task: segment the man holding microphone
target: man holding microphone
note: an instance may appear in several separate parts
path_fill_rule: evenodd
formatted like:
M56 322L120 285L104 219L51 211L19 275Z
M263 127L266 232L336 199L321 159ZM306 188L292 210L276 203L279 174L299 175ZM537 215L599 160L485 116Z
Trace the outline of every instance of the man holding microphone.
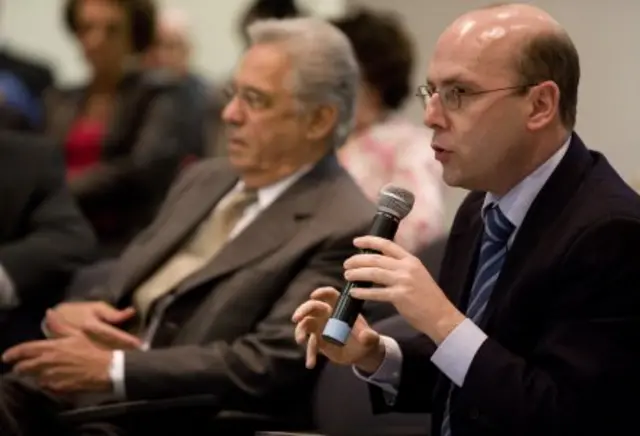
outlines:
M354 255L345 262L345 279L351 282L374 282L373 288L351 290L352 298L390 303L421 334L410 340L396 340L373 331L359 316L344 347L329 343L321 336L340 294L333 288L319 288L294 314L297 342L307 345L307 367L315 366L319 352L338 364L353 365L356 375L370 383L373 411L432 412L434 436L485 435L604 435L625 434L639 403L635 394L640 386L640 278L640 200L600 153L589 151L574 131L580 73L578 54L569 36L548 14L532 6L513 4L487 7L466 13L451 24L439 38L427 74L427 84L418 90L425 101L425 124L434 130L432 147L442 165L445 183L471 190L456 215L437 284L419 260L391 241L367 235L354 241L358 248L382 253Z

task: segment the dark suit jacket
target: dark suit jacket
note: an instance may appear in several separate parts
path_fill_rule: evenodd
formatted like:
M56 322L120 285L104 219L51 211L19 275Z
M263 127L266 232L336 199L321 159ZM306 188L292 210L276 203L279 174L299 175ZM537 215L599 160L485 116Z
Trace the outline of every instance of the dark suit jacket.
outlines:
M95 225L97 221L104 222L105 216L109 218L109 224L97 227L98 237L102 245L108 246L107 253L116 254L153 220L174 178L187 151L182 143L180 117L182 97L179 85L175 78L162 72L146 73L132 71L124 77L120 85L113 117L103 140L100 163L82 174L70 180L70 189L83 211ZM47 133L54 138L60 146L64 147L68 133L84 103L87 88L82 87L52 92L47 96L48 118Z
M621 429L635 419L637 413L640 359L640 209L640 199L622 180L601 154L588 151L575 133L567 153L532 205L510 250L480 326L489 336L474 358L462 387L453 390L451 421L453 434L457 436L474 435L601 435L626 434ZM423 335L412 340L400 342L404 358L396 410L433 412L433 435L439 435L446 396L451 385L429 360L436 346ZM485 193L471 193L462 204L455 218L441 270L440 285L452 301L464 311L477 261L478 244L483 228L480 213ZM374 407L381 411L386 408L379 391L374 388Z
M95 240L89 226L80 213L65 184L62 164L58 151L46 141L37 137L0 131L0 263L13 283L22 304L18 311L20 315L0 311L0 330L4 347L7 341L14 343L24 332L22 322L33 315L36 327L42 318L44 308L60 300L64 288L75 270L92 260ZM13 320L10 330L2 321Z
M330 154L293 185L239 235L223 248L213 261L178 287L177 298L167 310L150 351L130 351L125 353L127 399L149 399L207 393L219 395L224 407L278 414L289 413L297 419L296 411L309 408L313 372L304 368L304 349L294 343L293 311L308 298L311 291L320 286L342 286L343 261L355 252L351 239L368 231L375 208ZM122 307L130 304L133 291L163 263L197 227L217 203L237 182L238 176L223 159L195 163L172 189L157 219L122 255L106 287L94 295Z

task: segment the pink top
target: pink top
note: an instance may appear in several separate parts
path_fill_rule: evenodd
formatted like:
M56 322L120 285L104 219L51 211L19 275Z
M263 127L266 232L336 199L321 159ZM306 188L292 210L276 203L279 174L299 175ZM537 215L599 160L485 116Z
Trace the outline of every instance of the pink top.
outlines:
M369 198L376 202L380 190L385 184L391 183L409 190L415 194L415 204L411 212L401 223L396 236L396 242L408 250L414 253L442 235L444 230L444 216L442 170L440 163L435 158L431 145L431 131L424 127L418 126L398 117L390 117L384 121L371 127L349 141L339 152L340 160Z

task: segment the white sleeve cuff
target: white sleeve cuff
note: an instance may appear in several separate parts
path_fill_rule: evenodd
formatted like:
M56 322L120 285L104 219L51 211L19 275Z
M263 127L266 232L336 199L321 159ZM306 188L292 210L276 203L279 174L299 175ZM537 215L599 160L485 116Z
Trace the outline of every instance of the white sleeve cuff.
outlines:
M463 384L467 373L476 353L487 338L487 335L475 324L471 320L467 318L452 331L439 346L431 357L431 361L454 383L460 388Z
M16 292L15 286L13 282L9 276L4 268L0 264L0 309L12 309L16 307L20 304L19 298Z
M394 397L397 395L400 382L402 363L402 353L398 344L393 338L385 336L381 336L381 340L385 349L385 355L383 361L375 373L368 375L361 372L354 366L353 369L356 376L361 379L367 382L375 385L379 387L386 393Z
M113 351L111 364L109 370L109 375L111 379L113 385L113 389L114 393L118 399L125 399L126 395L124 378L125 374L125 359L124 352L120 350Z

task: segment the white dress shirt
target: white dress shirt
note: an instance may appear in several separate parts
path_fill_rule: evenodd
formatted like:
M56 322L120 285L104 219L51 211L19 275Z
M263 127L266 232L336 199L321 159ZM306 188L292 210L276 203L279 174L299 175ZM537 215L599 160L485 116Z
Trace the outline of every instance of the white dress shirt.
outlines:
M1 264L0 265L0 310L6 310L14 308L18 306L20 301L16 292L15 287L11 279Z
M468 370L477 352L487 338L486 334L472 321L466 317L444 340L437 348L431 358L432 363L460 388L463 384ZM570 137L557 152L543 164L506 194L501 197L490 193L486 194L483 206L483 220L486 207L492 204L496 204L513 225L515 229L508 242L508 247L512 245L516 235L531 205L540 191L565 155L570 143ZM385 348L385 356L383 362L375 373L369 376L361 373L354 367L355 374L360 378L379 387L384 391L386 402L393 404L400 381L403 355L398 344L392 337L382 336L382 341Z
M266 187L259 189L257 193L257 202L246 208L242 216L230 233L229 240L234 238L253 221L291 186L311 169L312 165L308 165L286 178ZM125 355L123 350L114 350L109 372L113 385L115 395L122 399L126 398L126 391L124 382L125 378ZM156 319L152 316L142 349L147 350L150 346L151 341L161 321L159 316ZM232 194L244 189L244 181L239 181L223 198L216 207L221 207L232 198ZM159 315L163 312L156 308L155 312Z

